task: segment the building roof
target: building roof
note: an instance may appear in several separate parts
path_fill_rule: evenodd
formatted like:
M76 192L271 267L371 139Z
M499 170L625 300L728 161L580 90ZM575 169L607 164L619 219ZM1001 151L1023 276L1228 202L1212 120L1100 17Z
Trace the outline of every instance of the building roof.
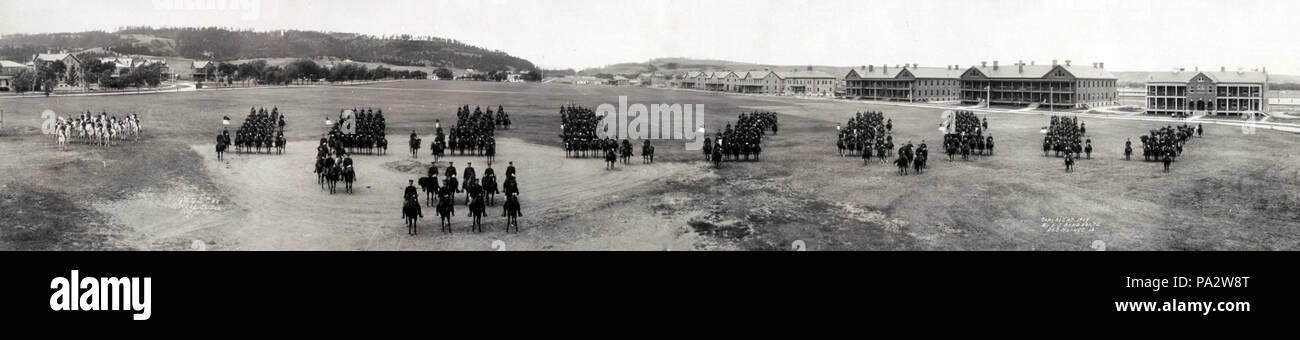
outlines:
M193 64L193 68L198 69L207 67L210 63L210 61L194 61Z
M1251 71L1244 71L1240 72L1234 71L1181 71L1177 72L1153 72L1148 75L1146 82L1151 83L1188 83L1193 78L1199 74L1204 74L1216 83L1263 83L1267 82L1267 75L1265 72Z
M49 62L60 61L68 57L71 54L65 53L41 53L43 54L38 54L34 56L34 60L40 60Z
M4 68L19 67L27 67L24 64L11 61L7 60L0 60L0 67Z
M1076 65L1067 66L1063 64L1057 65L1008 65L995 67L991 65L981 66L973 66L969 69L976 69L989 78L1006 78L1038 79L1043 78L1058 66L1068 72L1076 78L1089 79L1118 79L1113 74L1100 67Z
M904 69L915 78L923 78L930 79L935 78L942 79L946 78L955 79L959 78L965 71L965 69L951 68L923 67L888 67L873 67L869 69L865 68L860 68L852 69L844 78L848 78L852 76L861 79L894 79L903 73Z
M797 70L793 71L771 71L779 77L783 79L800 78L835 78L834 76L818 71L800 71Z

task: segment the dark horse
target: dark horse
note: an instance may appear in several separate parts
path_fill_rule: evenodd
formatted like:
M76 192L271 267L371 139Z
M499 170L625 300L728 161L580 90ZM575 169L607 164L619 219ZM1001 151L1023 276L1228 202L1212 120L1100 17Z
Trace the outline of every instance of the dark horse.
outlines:
M485 175L481 181L482 192L486 197L486 204L490 206L494 204L495 198L494 200L495 195L499 192L496 177L494 174Z
M336 188L337 184L340 179L342 170L336 165L331 167L326 170L326 178L327 184L330 194L334 194L336 192Z
M914 170L917 174L921 174L926 164L926 156L917 156L913 162L913 166Z
M417 199L409 199L405 201L402 212L403 217L406 222L408 230L408 235L415 235L418 233L417 218L423 218L422 211Z
M440 231L444 231L449 233L452 232L451 220L451 216L454 216L454 210L451 190L447 187L444 186L441 193L439 195L439 199L436 210L438 215L440 216L441 227Z
M356 178L355 170L350 165L342 170L342 179L345 184L345 191L350 194L353 193L353 182L355 182Z
M1124 151L1124 155L1126 159L1126 160L1130 160L1131 154L1132 156L1133 151L1131 146L1126 146Z
M898 158L897 158L895 162L898 167L900 175L906 175L911 162L905 155L900 154Z
M617 158L614 149L611 148L606 150L605 158L605 162L607 165L607 170L613 170L614 166L617 161Z
M483 197L482 195L475 195L469 206L470 213L472 218L472 226L471 230L475 232L483 232L482 223L482 219L485 214L486 209Z
M522 216L520 203L517 195L508 195L503 208L503 216L507 218L507 225L506 232L510 232L510 227L514 226L516 232L518 232L518 226L517 217Z
M644 141L642 149L643 163L653 163L654 152L655 148L651 144L649 140Z
M439 188L436 177L428 176L419 178L418 183L423 190L426 194L426 198L427 202L426 206L434 206L436 201L435 198Z
M421 142L421 138L412 138L409 143L411 155L414 159L414 157L418 157L418 151L421 146L420 147Z

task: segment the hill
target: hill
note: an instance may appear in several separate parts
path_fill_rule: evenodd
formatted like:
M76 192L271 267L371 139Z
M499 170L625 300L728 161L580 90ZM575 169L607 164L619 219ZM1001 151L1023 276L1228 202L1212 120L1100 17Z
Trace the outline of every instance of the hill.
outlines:
M274 58L307 58L332 57L364 62L382 63L401 66L444 67L456 69L505 70L535 70L533 63L498 50L491 50L466 44L450 39L434 37L417 37L406 35L379 37L360 34L293 30L259 32L211 27L199 28L161 28L137 27L121 29L115 32L94 31L71 33L23 34L4 35L0 40L0 59L23 61L35 54L53 50L97 54L110 53L184 58L204 60L228 60Z

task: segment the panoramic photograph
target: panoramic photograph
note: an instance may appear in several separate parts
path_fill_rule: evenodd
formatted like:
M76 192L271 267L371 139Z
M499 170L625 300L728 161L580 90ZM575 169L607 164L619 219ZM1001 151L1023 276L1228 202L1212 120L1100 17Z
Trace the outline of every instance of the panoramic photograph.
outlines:
M0 251L30 251L1284 251L1300 249L1300 46L1284 40L1300 3L1279 1L705 1L683 0L625 1L563 0L469 1L142 0L138 1L0 1Z

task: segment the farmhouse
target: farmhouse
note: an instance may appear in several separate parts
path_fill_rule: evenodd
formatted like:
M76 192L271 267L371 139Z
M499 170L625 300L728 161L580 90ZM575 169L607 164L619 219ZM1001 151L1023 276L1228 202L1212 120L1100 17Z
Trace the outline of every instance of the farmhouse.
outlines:
M199 81L205 81L209 75L215 73L215 63L208 61L193 61L190 68L192 80Z
M0 91L11 91L13 79L21 72L27 68L27 66L23 64L7 60L0 60Z
M79 75L82 69L81 60L73 54L66 53L46 53L33 55L31 62L32 69L35 69L42 66L46 66L59 61L63 62L65 69L62 77L66 78ZM80 79L80 77L75 78Z
M1173 115L1177 114L1198 115L1206 114L1236 116L1251 112L1268 112L1268 77L1266 71L1228 71L1222 66L1218 72L1182 71L1151 73L1146 82L1147 114Z
M930 67L919 67L915 64L891 67L885 64L878 68L872 65L850 70L844 77L845 97L878 100L935 101L956 101L960 94L960 77L963 72L955 64L944 68Z
M1104 63L1094 63L1090 66L1072 66L1068 59L1061 66L1054 59L1051 66L1026 65L1023 61L1008 67L1000 67L995 60L991 66L982 61L980 66L967 69L961 76L961 102L966 103L981 103L987 101L992 104L1030 105L1047 106L1059 108L1083 108L1118 104L1117 79L1114 75L1104 69Z

